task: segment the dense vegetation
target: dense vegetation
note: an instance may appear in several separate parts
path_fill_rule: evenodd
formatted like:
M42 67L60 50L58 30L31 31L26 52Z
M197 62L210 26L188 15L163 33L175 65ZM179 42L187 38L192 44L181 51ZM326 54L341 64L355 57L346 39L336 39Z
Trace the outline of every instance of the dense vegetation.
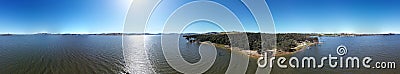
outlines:
M285 34L277 34L272 36L276 36L276 48L285 51L289 51L291 47L292 48L295 47L299 44L296 44L304 41L317 42L318 42L318 38L313 37L309 37L313 35L311 34L304 34L293 33L289 33ZM229 38L227 34L199 34L195 35L185 36L187 38L194 38L198 41L209 41L215 43L221 44L230 45L230 43ZM250 50L259 50L262 48L261 45L262 39L261 41L260 33L246 33L247 35L248 40L250 48ZM268 34L271 35L273 34Z
M289 51L289 49L297 46L297 42L298 43L306 41L314 42L318 42L318 38L314 37L309 37L311 36L315 36L311 34L305 34L293 33L289 33L287 34L277 34L277 48L282 50L285 51Z

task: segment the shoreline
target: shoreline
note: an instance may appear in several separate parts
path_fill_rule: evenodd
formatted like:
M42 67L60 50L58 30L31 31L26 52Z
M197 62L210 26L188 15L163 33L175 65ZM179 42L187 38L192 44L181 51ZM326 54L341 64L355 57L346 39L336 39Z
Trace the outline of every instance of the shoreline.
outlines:
M229 50L227 51L232 52L232 48L237 50L236 52L249 56L250 58L257 59L260 57L264 56L260 54L257 54L259 53L255 50L244 50L240 48L234 47L225 47L229 45L227 45L214 43L207 41L203 42L198 42L201 43L212 43L212 45L213 45L217 48L222 48L220 49ZM304 51L304 49L308 49L305 47L311 46L319 43L314 43L314 42L312 43L306 43L306 45L299 45L293 48L297 51L291 52L289 52L283 51L282 52L276 51L277 52L273 55L276 56L284 56L296 53L300 51Z
M306 45L299 45L293 48L297 51L292 52L288 52L284 51L280 52L278 50L275 55L276 56L284 56L294 54L300 51L304 51L304 50L308 48L306 47L312 46L317 44L319 44L314 42L312 43L306 43Z
M213 45L217 48L219 48L225 50L229 50L227 51L232 52L232 48L235 50L238 50L234 52L237 52L241 54L243 54L250 57L251 58L255 58L256 59L262 56L260 55L262 54L258 54L257 51L253 50L244 50L240 48L235 47L225 47L229 45L227 45L214 43L207 41L203 42L198 42L201 43L212 43L212 45Z

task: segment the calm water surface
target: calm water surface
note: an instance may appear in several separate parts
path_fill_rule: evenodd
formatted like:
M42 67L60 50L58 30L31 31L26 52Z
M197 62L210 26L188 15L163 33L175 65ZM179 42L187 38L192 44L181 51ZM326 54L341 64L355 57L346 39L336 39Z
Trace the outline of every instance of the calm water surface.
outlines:
M95 73L100 74L136 73L140 74L159 73L163 74L174 73L179 73L169 66L163 55L161 47L161 36L155 35L130 35L122 37L120 36L105 36L87 35L73 36L51 35L24 35L22 36L0 36L0 73L27 74L25 73L36 74L91 74ZM317 45L294 54L285 56L286 57L294 56L298 57L309 56L313 56L317 58L317 60L321 57L331 54L337 56L336 51L336 47L340 45L346 45L349 53L344 56L371 56L374 61L393 61L397 63L400 62L400 35L392 35L390 36L373 36L351 37L321 37L321 41L325 43ZM400 72L399 68L395 69L351 69L329 68L327 64L321 69L297 69L289 68L287 69L273 68L272 73L279 74L290 74L297 73L301 74L308 73L318 74L325 73L338 73L351 74L358 73L362 74L379 73L394 74ZM236 55L236 53L232 53L226 50L218 49L216 62L214 64L206 73L211 74L219 74L225 72L229 63L231 54ZM194 63L200 60L201 58L198 52L199 44L186 42L182 37L179 44L183 58L189 62ZM247 73L254 73L257 68L255 59L250 59L250 63L248 68Z

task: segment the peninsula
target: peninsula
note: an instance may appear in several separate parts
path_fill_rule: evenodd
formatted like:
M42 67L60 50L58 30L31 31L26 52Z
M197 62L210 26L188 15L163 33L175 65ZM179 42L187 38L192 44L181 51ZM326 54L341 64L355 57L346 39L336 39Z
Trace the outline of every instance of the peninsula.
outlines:
M263 53L261 35L262 33L239 32L238 32L208 32L210 33L200 34L194 34L186 35L182 36L184 37L190 42L202 42L209 41L213 43L216 47L225 49L230 50L237 48L241 51L247 54L251 57L257 58L262 56L261 54ZM315 34L311 34L291 33L281 33L277 34L266 34L269 35L274 35L276 39L276 46L271 49L276 49L276 53L275 56L281 56L294 53L308 47L309 46L316 44L319 42L318 37L319 36ZM228 35L240 34L244 33L248 36L247 37L249 43L249 47L248 49L235 47L231 47L230 41Z

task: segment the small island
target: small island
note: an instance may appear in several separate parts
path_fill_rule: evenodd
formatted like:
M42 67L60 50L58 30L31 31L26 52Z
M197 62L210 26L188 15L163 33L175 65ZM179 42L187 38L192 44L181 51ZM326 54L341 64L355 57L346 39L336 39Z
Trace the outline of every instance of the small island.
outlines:
M0 36L12 36L14 34L0 34Z

